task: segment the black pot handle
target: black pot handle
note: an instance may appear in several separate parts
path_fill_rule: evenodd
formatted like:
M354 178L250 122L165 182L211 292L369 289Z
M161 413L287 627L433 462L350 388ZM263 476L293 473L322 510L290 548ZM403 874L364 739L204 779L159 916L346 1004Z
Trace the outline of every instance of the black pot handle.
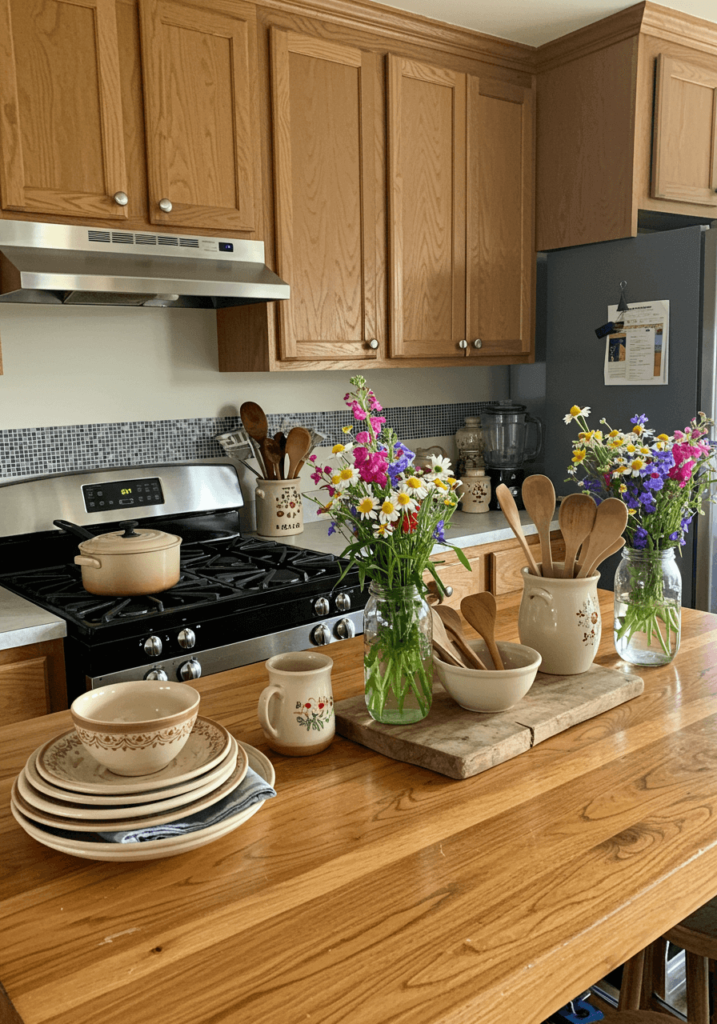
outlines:
M119 523L119 526L124 528L124 533L122 534L122 538L133 538L139 535L133 529L139 525L139 521L124 521Z
M67 521L59 520L54 520L53 524L65 532L83 540L92 539L94 538L94 534L82 527Z

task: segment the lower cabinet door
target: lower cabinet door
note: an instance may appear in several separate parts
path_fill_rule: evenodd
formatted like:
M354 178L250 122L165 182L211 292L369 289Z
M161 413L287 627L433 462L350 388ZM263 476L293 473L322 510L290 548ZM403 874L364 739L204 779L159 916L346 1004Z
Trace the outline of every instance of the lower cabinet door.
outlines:
M63 644L62 640L51 640L13 649L0 651L0 721L7 723L17 722L65 709L67 705Z

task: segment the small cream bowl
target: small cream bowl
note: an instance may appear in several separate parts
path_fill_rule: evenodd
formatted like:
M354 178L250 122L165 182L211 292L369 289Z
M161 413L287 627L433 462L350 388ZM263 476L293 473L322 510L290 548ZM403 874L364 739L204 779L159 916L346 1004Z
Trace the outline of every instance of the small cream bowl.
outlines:
M484 640L477 639L466 641L488 667L487 671L449 665L434 654L434 663L439 680L453 700L465 709L473 712L492 713L505 711L517 704L528 692L533 684L542 660L541 655L531 648L520 644L496 641L505 669L496 671Z
M142 680L117 683L86 692L74 700L70 708L75 729L85 749L94 759L117 775L133 777L154 774L168 765L185 745L196 721L200 699L199 691L186 684L155 680Z

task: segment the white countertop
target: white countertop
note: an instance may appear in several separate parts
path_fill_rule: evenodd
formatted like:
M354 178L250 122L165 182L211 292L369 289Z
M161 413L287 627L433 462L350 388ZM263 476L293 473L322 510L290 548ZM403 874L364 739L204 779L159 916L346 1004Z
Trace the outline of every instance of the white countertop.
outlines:
M65 637L67 633L65 621L4 588L0 588L0 650L10 649L48 640Z

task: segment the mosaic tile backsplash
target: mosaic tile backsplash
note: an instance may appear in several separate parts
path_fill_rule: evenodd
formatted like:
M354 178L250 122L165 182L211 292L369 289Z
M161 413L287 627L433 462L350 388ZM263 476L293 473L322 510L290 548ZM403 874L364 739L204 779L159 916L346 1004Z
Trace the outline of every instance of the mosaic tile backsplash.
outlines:
M44 475L116 467L177 463L225 456L215 437L240 427L239 417L224 417L132 422L0 430L0 478ZM401 439L415 439L451 435L462 425L465 417L478 414L487 402L446 405L386 408L382 414ZM328 446L346 439L340 428L354 421L348 410L267 416L270 435L286 426L300 424L326 434Z

